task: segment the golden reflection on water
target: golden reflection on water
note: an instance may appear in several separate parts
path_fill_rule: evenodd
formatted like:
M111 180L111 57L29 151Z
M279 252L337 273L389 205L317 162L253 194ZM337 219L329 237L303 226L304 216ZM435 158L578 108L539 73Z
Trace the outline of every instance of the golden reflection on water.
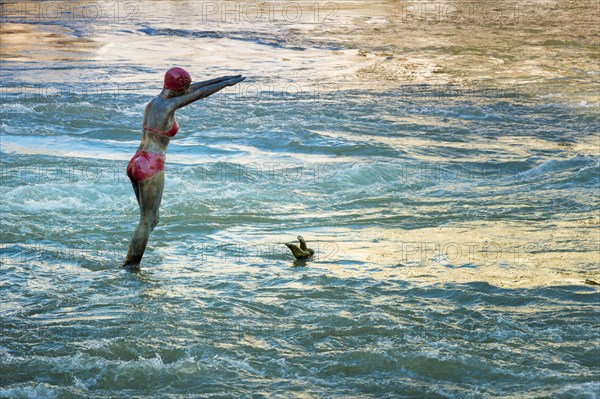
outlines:
M59 26L22 24L16 23L1 23L0 28L0 34L2 38L0 42L0 56L5 61L18 61L22 62L37 61L74 61L82 59L97 48L98 44L91 40L72 36L69 30Z
M599 237L598 220L593 225L577 222L555 222L545 228L540 228L538 223L521 224L497 221L484 223L466 223L458 225L409 230L373 227L361 229L359 236L351 231L320 239L336 243L337 255L329 259L322 259L327 256L326 250L321 252L314 263L308 262L309 267L326 267L329 273L342 277L357 277L366 273L370 278L386 280L401 279L423 284L433 284L447 282L463 283L483 281L495 286L511 288L551 285L581 285L586 278L598 281L600 273L597 269L599 256L597 244ZM361 267L355 267L352 262L361 262ZM378 265L369 269L368 265Z
M525 90L540 94L549 91L542 86L560 78L562 92L576 94L587 81L589 91L597 85L600 31L596 23L600 16L597 4L590 0L575 2L564 0L523 3L505 0L494 2L493 7L488 2L468 2L464 10L456 9L457 2L434 2L435 12L422 14L419 10L420 3L412 1L387 1L363 2L346 0L326 5L310 2L297 4L303 14L299 20L282 17L283 3L237 2L238 14L226 18L219 14L208 13L204 2L146 1L136 2L135 14L130 19L125 9L121 18L106 18L115 12L113 3L101 1L97 4L104 13L105 20L74 20L96 26L85 38L78 38L69 29L53 25L2 23L2 56L7 60L78 60L93 51L96 59L165 68L175 63L206 70L217 66L234 68L250 76L267 74L285 79L303 80L309 77L335 83L337 88L363 88L380 89L382 85L413 84L456 84L513 87L516 83L529 85ZM255 37L263 43L207 37L201 38L185 35L203 31L221 34L247 32L248 39ZM183 35L155 36L137 32L142 26L157 29L180 29ZM247 3L271 12L255 20L248 13ZM36 10L36 2L20 2L23 10ZM295 41L299 37L309 37L317 46ZM597 96L584 96L582 100L598 104ZM211 2L220 11L227 2ZM278 46L278 39L284 39L283 47ZM61 22L57 17L49 22ZM271 41L274 46L264 46Z

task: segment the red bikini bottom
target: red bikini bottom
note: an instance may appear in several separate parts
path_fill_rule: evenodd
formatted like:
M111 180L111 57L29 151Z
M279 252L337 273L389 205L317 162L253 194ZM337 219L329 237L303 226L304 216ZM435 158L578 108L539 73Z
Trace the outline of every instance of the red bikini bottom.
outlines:
M131 159L128 164L126 170L130 179L140 182L156 174L164 169L164 166L166 157L160 154L144 151L136 151L135 155Z

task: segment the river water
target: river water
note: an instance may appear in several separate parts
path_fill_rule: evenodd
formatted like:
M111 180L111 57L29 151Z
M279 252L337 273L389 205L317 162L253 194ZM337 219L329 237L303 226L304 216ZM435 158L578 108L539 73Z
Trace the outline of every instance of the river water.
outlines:
M600 181L598 3L593 1L477 2L334 1L330 2L219 2L158 0L122 2L2 1L1 30L1 100L0 396L12 398L202 397L343 398L600 398L598 320L600 240ZM152 234L140 274L119 270L139 211L124 168L139 144L144 105L160 91L164 71L174 65L185 67L196 81L241 72L248 80L176 112L181 129L168 148L160 223ZM309 262L296 262L285 246L301 233L317 254Z

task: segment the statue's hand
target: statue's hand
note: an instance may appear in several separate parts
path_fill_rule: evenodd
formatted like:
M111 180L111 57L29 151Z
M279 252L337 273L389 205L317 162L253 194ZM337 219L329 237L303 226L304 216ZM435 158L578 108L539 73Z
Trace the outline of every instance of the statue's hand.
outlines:
M227 80L227 86L233 86L238 83L239 83L247 78L240 75L237 75L239 76L233 77Z

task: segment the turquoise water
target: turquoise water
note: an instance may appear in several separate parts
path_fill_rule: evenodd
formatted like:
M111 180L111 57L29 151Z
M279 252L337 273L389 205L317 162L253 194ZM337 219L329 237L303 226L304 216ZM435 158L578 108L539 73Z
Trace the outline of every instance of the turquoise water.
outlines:
M475 2L471 20L406 21L406 2L272 3L271 18L252 19L248 8L223 20L220 3L158 1L124 3L117 19L112 3L96 2L104 18L85 17L81 8L51 15L60 2L11 2L3 4L1 134L0 397L109 397L562 398L600 398L598 328L600 237L600 176L597 30L591 22L599 10L593 3L540 2L534 19L482 21ZM239 72L249 77L244 83L177 112L181 130L168 146L165 187L159 225L153 233L139 274L118 270L139 214L124 167L139 144L143 107L159 91L163 72L172 65L184 66L198 80ZM297 263L283 244L302 234L316 253L312 261ZM280 14L285 7L302 11L301 18Z

